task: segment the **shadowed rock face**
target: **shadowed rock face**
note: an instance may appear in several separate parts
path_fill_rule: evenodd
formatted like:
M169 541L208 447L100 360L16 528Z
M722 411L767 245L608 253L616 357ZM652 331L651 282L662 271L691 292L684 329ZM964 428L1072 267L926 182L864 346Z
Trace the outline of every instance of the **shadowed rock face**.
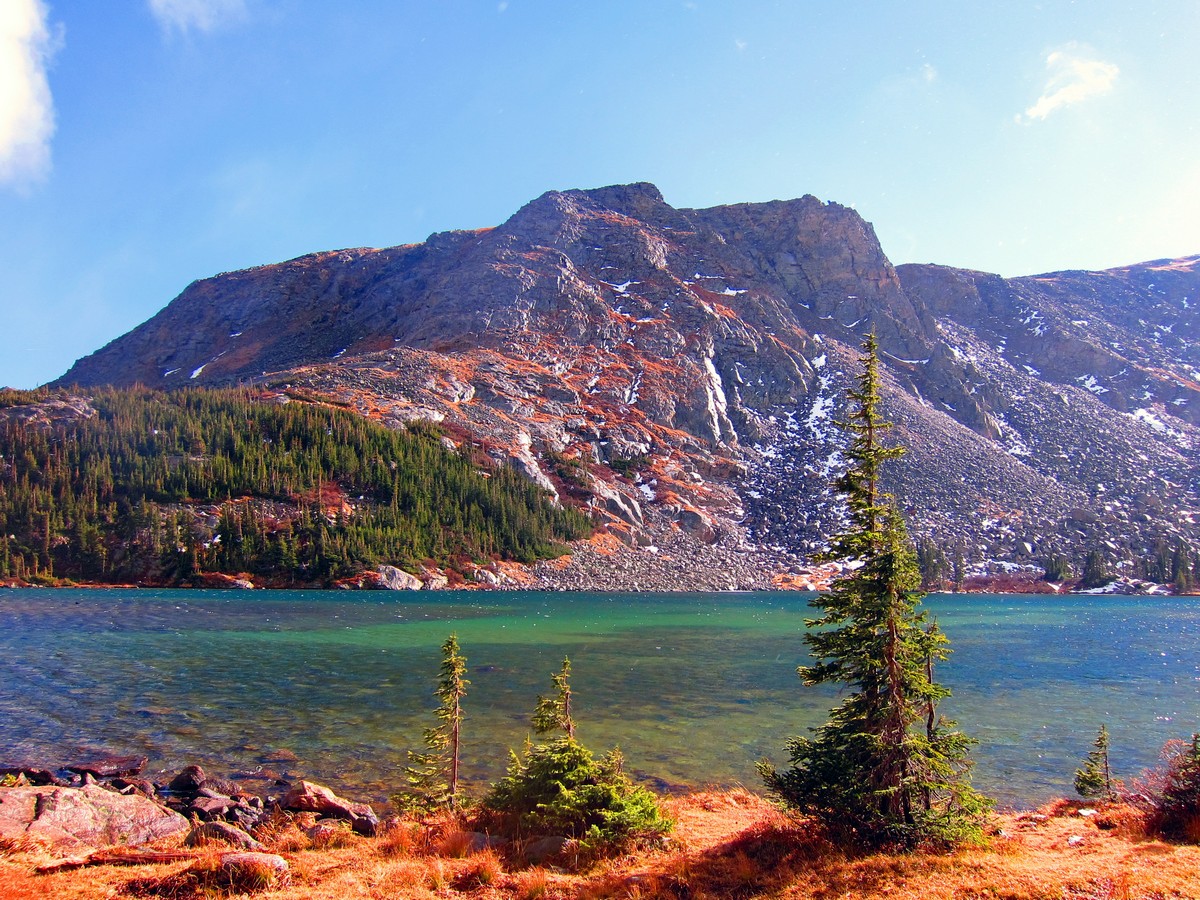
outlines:
M1154 262L1096 273L1068 272L1014 279L933 265L891 266L868 223L853 210L812 197L693 210L671 208L651 184L543 194L495 229L437 234L415 246L322 253L196 282L155 317L74 366L59 383L176 386L248 382L342 402L396 425L418 417L442 422L457 440L468 440L606 515L631 547L660 541L665 529L681 530L712 546L737 534L793 554L816 548L839 522L827 485L840 463L836 427L861 335L874 328L883 352L886 406L910 452L895 470L892 485L921 535L961 546L966 557L1032 562L1053 551L1072 553L1108 541L1113 558L1133 558L1159 537L1198 539L1197 456L1200 401L1200 257ZM564 482L563 459L580 461L582 483Z

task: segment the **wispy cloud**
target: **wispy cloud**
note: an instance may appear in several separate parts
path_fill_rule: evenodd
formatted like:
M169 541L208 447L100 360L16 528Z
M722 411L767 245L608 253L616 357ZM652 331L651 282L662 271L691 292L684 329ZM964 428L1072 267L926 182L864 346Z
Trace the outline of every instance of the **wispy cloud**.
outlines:
M1111 90L1119 74L1119 68L1114 64L1095 58L1073 43L1064 48L1050 52L1046 59L1048 79L1038 100L1021 115L1017 116L1018 121L1028 122L1045 119L1056 111L1106 93Z
M50 144L55 126L53 103L46 75L47 67L60 41L58 34L49 27L47 9L41 0L6 0L0 6L0 184L24 188L45 177L50 167Z
M246 14L245 0L148 0L149 9L164 29L186 32L192 29L200 31L210 31L223 25L243 19Z

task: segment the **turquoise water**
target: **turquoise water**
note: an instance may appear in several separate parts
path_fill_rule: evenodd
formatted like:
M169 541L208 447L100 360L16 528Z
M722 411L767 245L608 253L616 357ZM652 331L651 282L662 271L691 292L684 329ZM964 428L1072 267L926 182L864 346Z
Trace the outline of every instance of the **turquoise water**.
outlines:
M808 598L794 593L694 594L205 592L116 590L0 590L0 761L66 762L86 752L143 753L155 771L197 762L222 774L265 767L303 775L366 796L382 796L397 785L406 747L416 747L429 720L441 641L456 631L470 668L464 773L480 784L503 772L509 748L520 747L537 694L546 692L564 654L571 656L580 738L596 750L620 744L630 770L660 785L757 784L753 763L765 755L783 764L783 741L822 721L837 692L802 686L794 670L806 661L802 638ZM936 675L954 691L942 709L979 740L975 782L1005 804L1025 806L1070 791L1070 779L1102 721L1109 725L1115 771L1129 775L1154 762L1162 742L1200 729L1200 605L1194 599L936 595L926 600L956 651Z

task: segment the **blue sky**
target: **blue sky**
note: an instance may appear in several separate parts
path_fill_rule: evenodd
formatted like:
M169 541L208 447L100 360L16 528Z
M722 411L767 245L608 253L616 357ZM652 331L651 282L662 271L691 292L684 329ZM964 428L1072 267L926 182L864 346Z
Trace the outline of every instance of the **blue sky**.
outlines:
M60 375L74 361L149 318L194 279L325 249L418 242L434 231L495 225L545 190L652 180L673 206L688 207L814 195L855 207L873 224L892 262L931 261L1016 275L1200 253L1200 65L1196 63L1200 2L1113 2L777 2L500 0L1 0L0 10L0 312L7 327L0 356L0 385L30 387Z

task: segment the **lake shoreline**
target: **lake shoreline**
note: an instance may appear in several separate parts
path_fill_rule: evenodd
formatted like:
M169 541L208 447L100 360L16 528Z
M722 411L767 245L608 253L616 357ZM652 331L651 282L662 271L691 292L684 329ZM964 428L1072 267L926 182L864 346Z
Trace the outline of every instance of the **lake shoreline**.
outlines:
M378 592L383 594L427 590L442 592L467 591L485 593L503 593L533 590L562 593L663 594L696 593L691 589L609 589L585 587L553 587L533 586L508 580L495 584L464 582L444 587L403 589L389 588L377 583L359 586L339 585L254 583L248 575L231 576L220 573L205 573L200 583L169 583L79 582L67 579L33 582L16 579L0 580L0 590L66 589L71 590L110 590L257 591L290 590L338 593L348 591ZM1038 580L1017 582L1007 577L971 578L962 588L932 587L922 589L927 594L969 595L974 594L1013 595L1159 597L1200 596L1200 590L1177 592L1171 586L1149 583L1114 582L1099 589L1077 589ZM823 593L823 589L813 587L811 582L778 580L770 590L800 593ZM746 593L745 588L702 590L706 593Z
M312 813L277 819L256 833L265 851L279 857L288 876L271 885L270 896L285 900L340 900L353 896L385 896L398 900L466 896L479 900L592 900L599 897L784 897L790 900L814 900L834 896L855 900L950 900L957 897L1003 896L1017 900L1041 900L1048 897L1200 897L1200 846L1165 842L1152 832L1140 811L1117 804L1056 800L1028 812L999 814L992 819L984 845L945 852L859 852L834 848L803 821L786 815L756 794L735 790L697 792L663 801L676 826L666 843L632 849L618 857L590 864L573 861L569 853L535 863L523 857L522 846L495 846L474 837L472 821L448 816L383 822L377 837L355 835L349 828L314 823ZM10 896L53 896L61 900L93 900L114 896L212 896L202 880L233 848L218 841L191 850L180 833L137 850L115 850L64 858L64 851L29 841L0 845L0 886Z

